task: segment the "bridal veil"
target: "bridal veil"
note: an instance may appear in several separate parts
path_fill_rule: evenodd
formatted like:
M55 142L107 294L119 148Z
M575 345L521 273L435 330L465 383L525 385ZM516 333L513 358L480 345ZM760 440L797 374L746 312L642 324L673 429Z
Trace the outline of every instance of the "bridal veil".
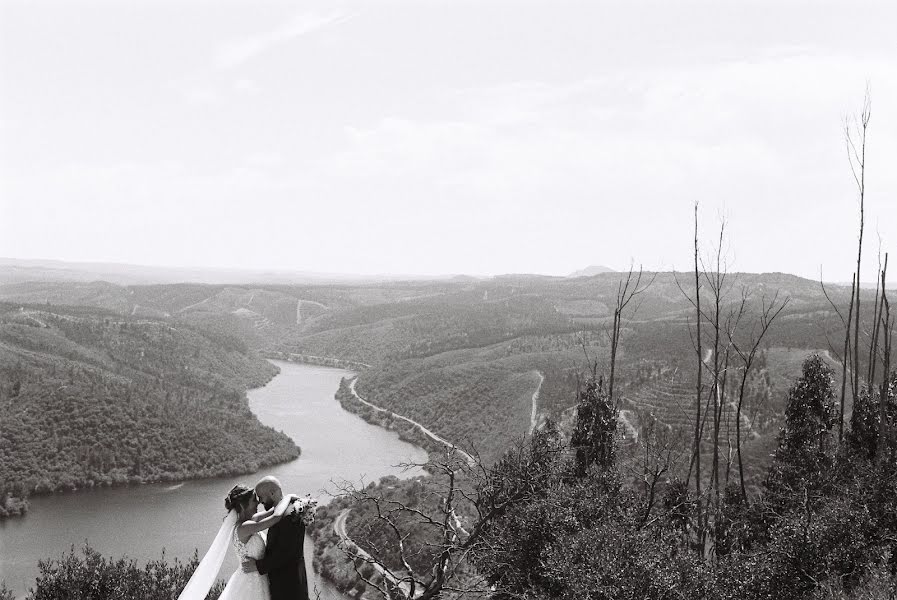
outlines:
M238 517L236 510L230 510L224 520L210 548L200 562L191 578L179 596L177 600L204 600L215 581L232 539L234 527L236 526Z

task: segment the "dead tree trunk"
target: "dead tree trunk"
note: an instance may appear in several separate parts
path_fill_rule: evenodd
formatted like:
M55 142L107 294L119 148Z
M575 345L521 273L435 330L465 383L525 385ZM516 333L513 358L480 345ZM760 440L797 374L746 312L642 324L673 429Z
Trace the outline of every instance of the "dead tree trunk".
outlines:
M874 298L873 313L873 329L871 335L868 358L867 381L872 390L875 386L875 375L876 375L878 335L880 327L880 312L882 308L882 303L881 299L884 290L880 290L880 286L882 270L880 247L879 246L878 264L878 268L876 280L876 289Z
M699 513L701 513L701 477L700 450L702 425L701 420L701 404L703 387L702 383L703 369L703 358L701 332L701 323L702 317L700 303L699 256L698 229L698 206L696 202L694 209L695 218L694 259L695 296L696 314L696 346L698 367L697 372L695 415L694 455L695 471L695 487ZM699 527L698 537L701 553L703 553L703 527Z
M757 335L752 334L746 346L737 341L736 328L730 329L728 333L731 345L742 360L743 370L739 388L736 410L736 447L739 472L739 480L742 496L746 502L747 498L742 451L741 422L747 381L752 367L764 339L775 319L779 316L789 303L789 297L778 304L778 291L768 304L766 298L762 297L759 327ZM742 314L746 298L743 298L741 310ZM736 318L736 326L741 317Z
M886 290L886 278L888 255L885 254L884 266L881 272L882 297L883 311L882 317L885 334L882 359L883 365L883 379L879 396L879 442L877 448L878 453L877 460L881 464L886 458L886 454L889 447L890 429L888 410L890 379L891 330L892 326L890 314L890 308Z
M612 406L616 407L614 392L616 375L616 365L622 332L622 326L624 319L624 312L632 300L650 287L656 277L656 272L646 284L641 286L643 271L641 267L635 276L631 266L626 277L619 282L616 295L612 326L610 337L611 354L610 363L610 370L608 384L608 399ZM637 306L629 317L633 317L638 308Z
M854 179L858 189L860 212L855 292L854 296L853 369L853 393L855 399L859 392L859 339L861 304L860 298L862 250L864 227L865 159L865 152L868 126L871 114L870 96L867 90L862 111L855 123L853 133L849 121L845 125L845 135L849 162ZM855 134L859 139L855 140Z
M722 304L724 299L727 274L722 255L725 229L725 221L720 228L715 260L711 273L704 269L704 277L712 294L713 310L708 319L713 329L713 379L711 391L713 412L713 439L712 470L709 483L714 507L718 508L719 498L719 440L721 424L721 416L723 399L721 385L723 358L721 354L722 316Z
M842 382L840 400L839 433L839 445L843 438L846 387L847 381L847 376L850 360L849 360L851 345L851 335L850 330L851 320L854 310L854 298L855 289L858 288L856 274L852 276L851 295L847 320L844 345L844 351L842 359Z

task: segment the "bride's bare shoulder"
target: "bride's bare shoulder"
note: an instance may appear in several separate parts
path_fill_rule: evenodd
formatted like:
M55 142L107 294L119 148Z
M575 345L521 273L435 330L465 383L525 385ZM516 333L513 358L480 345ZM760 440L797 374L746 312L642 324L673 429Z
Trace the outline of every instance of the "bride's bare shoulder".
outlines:
M237 537L242 543L246 543L251 536L255 533L257 523L254 519L250 519L241 523L236 527Z

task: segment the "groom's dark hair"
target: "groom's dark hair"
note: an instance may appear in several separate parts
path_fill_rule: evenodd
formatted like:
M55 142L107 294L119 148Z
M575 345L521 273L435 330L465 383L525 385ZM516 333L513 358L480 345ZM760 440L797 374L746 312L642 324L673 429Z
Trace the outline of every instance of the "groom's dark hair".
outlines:
M254 490L242 484L237 484L229 492L225 499L225 507L228 511L236 509L238 511L242 510L254 493Z

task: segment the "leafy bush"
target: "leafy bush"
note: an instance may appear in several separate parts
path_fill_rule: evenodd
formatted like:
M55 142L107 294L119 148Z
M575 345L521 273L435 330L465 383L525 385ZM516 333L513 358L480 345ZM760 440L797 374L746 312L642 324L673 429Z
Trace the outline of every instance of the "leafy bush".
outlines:
M175 600L194 572L199 562L198 554L184 564L176 559L169 563L163 558L150 562L141 568L134 560L124 557L117 559L108 558L86 545L78 555L73 547L69 553L57 560L48 560L39 562L39 574L35 586L27 600ZM219 596L224 586L224 581L218 581L207 596L207 600L213 600Z

